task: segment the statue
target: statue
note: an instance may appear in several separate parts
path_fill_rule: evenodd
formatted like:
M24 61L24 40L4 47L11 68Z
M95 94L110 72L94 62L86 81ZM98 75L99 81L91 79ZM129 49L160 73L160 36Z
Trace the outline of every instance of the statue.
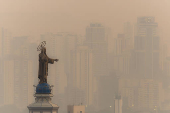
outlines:
M44 42L46 41L42 42L38 48L36 49L40 51L41 49L41 53L39 55L39 68L38 77L40 81L39 80L39 84L43 83L47 83L48 69L48 63L53 64L55 60L57 63L58 59L53 59L49 58L46 54L46 48L44 47L46 43Z

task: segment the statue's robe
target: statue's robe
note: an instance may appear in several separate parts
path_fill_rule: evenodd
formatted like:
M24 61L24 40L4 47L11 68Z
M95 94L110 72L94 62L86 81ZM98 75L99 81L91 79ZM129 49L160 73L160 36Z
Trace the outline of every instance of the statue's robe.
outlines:
M39 68L38 77L40 80L39 84L40 83L47 83L48 69L48 63L49 63L53 64L55 59L52 59L48 57L45 53L40 53L39 56Z

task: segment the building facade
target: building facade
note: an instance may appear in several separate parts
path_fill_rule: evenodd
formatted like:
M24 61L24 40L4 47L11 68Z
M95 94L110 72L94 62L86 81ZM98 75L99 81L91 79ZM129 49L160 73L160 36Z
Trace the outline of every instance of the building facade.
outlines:
M123 99L123 104L125 104L127 108L138 111L154 111L155 108L160 108L161 104L163 101L163 95L164 89L163 91L162 83L159 81L151 79L131 79L121 78L123 79L119 79L119 92L120 92Z
M159 49L160 49L159 45L160 41L160 37L158 35L158 25L155 21L155 18L153 17L140 17L137 19L137 23L135 29L134 47L133 58L131 59L134 59L134 62L132 70L137 76L137 77L142 78L155 78L159 75L160 71L160 58Z

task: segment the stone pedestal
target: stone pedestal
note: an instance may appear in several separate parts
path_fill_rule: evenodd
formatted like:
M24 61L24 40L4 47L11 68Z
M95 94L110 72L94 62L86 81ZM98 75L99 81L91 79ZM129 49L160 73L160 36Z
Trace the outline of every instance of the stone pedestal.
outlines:
M58 109L59 109L58 105L52 103L51 101L51 97L53 97L53 96L50 92L49 94L45 93L44 94L42 93L36 93L34 94L35 100L36 101L28 106L29 112L30 113L58 113Z

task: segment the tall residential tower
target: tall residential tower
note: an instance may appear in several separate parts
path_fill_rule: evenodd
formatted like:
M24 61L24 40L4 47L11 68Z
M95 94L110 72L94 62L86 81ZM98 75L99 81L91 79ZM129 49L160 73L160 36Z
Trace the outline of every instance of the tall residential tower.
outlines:
M135 30L134 47L134 55L133 53L134 64L132 69L134 69L131 71L135 72L134 75L138 75L139 78L155 78L159 73L159 48L160 38L157 31L158 25L155 21L155 18L153 17L139 17L137 20L137 22Z

